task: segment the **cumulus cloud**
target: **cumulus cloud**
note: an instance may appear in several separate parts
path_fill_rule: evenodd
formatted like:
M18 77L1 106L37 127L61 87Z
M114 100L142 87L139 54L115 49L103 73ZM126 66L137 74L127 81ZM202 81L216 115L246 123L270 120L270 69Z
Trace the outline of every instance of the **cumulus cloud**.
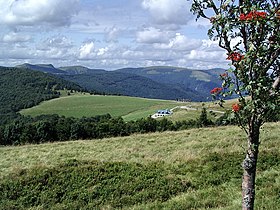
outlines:
M105 28L105 41L108 42L117 42L118 40L118 36L120 32L120 29L115 26L114 26L110 28Z
M136 37L137 42L142 43L146 43L150 44L155 43L164 43L168 42L171 35L171 33L167 31L162 31L159 29L152 27L148 28L147 28L142 31L137 32Z
M98 49L97 55L100 56L104 55L109 49L108 47L106 47Z
M0 2L0 14L1 18L0 20L0 24L3 24L11 26L33 26L37 25L46 24L53 26L60 26L69 25L73 15L77 14L78 8L79 0L6 0Z
M218 51L206 52L205 51L198 49L200 50L191 50L190 55L189 53L186 57L191 60L201 60L205 61L218 62L223 54L224 53L216 52Z
M189 20L193 18L190 12L190 5L191 3L185 0L143 0L142 5L143 8L149 11L155 22L155 23L164 25L165 24L185 25Z
M206 40L202 40L202 44L199 48L191 50L188 54L187 54L181 57L184 58L180 61L185 61L191 63L193 63L193 67L200 68L213 68L218 67L227 68L226 53L226 52L219 47L217 41Z
M79 54L79 59L87 59L93 56L95 50L95 46L93 42L88 42L90 43L86 43L80 47Z
M201 40L191 39L187 37L186 36L179 33L176 33L176 36L170 40L169 39L169 43L165 44L166 43L160 44L154 44L155 48L160 49L170 49L184 51L189 51L193 49L195 49L201 46L202 45L202 41Z
M43 63L51 63L57 66L78 64L97 68L114 69L129 66L171 65L195 68L220 67L227 64L224 51L219 48L217 43L206 39L207 30L210 22L195 22L189 10L191 1L181 0L148 0L128 1L124 6L122 0L113 0L109 1L99 0L92 1L88 0L0 0L0 56L0 64L4 65L24 62ZM69 25L71 27L60 27Z
M97 47L101 43L86 42L80 47L77 59L81 62L94 65L103 68L112 69L121 68L127 66L138 66L165 65L169 65L203 69L217 67L227 67L227 62L225 58L225 52L218 47L218 43L210 40L202 40L191 38L179 33L177 33L164 43L156 43L151 42L151 44L144 42L139 42L135 45L124 45L120 46L119 43L111 43L107 46ZM151 41L150 39L145 41Z
M64 59L68 58L69 59L74 53L74 46L71 40L64 36L58 35L57 36L53 36L49 38L46 39L40 43L37 44L35 49L35 53L36 57L41 58L51 58Z
M11 32L5 35L4 36L2 40L4 42L14 43L21 42L26 42L31 40L31 36L29 35L25 35L14 32Z
M72 41L65 36L57 35L58 36L53 36L49 38L48 38L41 43L37 48L42 49L57 48L63 49L64 48L69 48L73 47L73 45Z
M28 49L28 46L21 42L16 43L12 45L11 44L7 42L8 43L1 43L0 47L2 48L0 49L6 49L0 51L0 59L6 60L6 61L10 59L11 60L12 60L16 59L21 60L29 58L32 58L34 55L32 51Z

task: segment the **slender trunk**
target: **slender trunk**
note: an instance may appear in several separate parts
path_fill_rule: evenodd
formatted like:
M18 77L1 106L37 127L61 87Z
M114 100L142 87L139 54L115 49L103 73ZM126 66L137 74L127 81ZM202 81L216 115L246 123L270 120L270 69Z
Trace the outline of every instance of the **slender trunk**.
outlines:
M260 126L256 125L252 125L249 130L248 137L248 146L247 153L242 165L243 167L242 189L242 210L253 210L254 208L255 192L255 186L256 170L258 154L259 140L259 134Z

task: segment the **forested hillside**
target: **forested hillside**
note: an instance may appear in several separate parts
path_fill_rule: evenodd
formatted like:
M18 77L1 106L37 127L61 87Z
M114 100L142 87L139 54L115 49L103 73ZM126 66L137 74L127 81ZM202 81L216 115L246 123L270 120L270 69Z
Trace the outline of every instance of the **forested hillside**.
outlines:
M63 70L64 72L64 74L72 74L70 75L77 74L88 74L101 73L106 71L103 69L92 69L82 66L66 66L64 67L59 67L59 70Z
M38 71L47 72L76 83L90 91L109 94L115 94L140 97L162 99L185 99L191 101L210 101L210 96L209 92L215 87L220 86L219 75L225 71L222 69L198 70L166 66L158 67L126 68L113 71L108 71L101 69L94 69L81 66L68 66L56 68L50 64L46 65L40 64L35 65L29 64L24 64L16 67L22 67Z
M0 124L4 123L10 119L14 118L18 115L15 113L21 109L31 107L38 104L42 101L47 100L54 98L59 97L59 92L56 90L66 89L79 91L83 89L79 86L73 83L41 72L28 70L26 69L14 68L0 67Z
M63 79L68 80L74 82L87 89L91 91L94 90L98 90L99 92L103 92L113 94L118 94L130 96L142 97L146 98L165 99L170 99L183 98L188 99L194 101L199 101L201 98L199 94L194 90L192 90L187 88L183 89L170 86L172 85L164 84L160 83L148 78L133 74L111 71L112 72L106 71L97 71L97 72L89 74L64 75L60 75Z
M175 88L185 91L194 90L198 95L200 101L204 101L209 100L209 93L214 87L218 87L222 84L218 76L226 71L223 69L196 70L192 69L175 67L163 66L152 66L154 67L130 68L124 68L115 71L119 72L135 74L140 76L145 77L157 82L170 85Z

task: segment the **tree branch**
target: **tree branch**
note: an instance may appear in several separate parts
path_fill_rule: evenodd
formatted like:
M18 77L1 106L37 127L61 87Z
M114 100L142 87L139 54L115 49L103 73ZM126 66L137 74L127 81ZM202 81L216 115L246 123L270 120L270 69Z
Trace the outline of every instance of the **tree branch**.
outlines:
M280 84L280 76L278 76L274 82L272 86L272 88L277 89L279 88Z
M271 56L270 60L264 68L265 69L268 71L268 70L271 66L276 60L278 57L279 59L280 53L280 48L279 48L272 54L272 58Z
M211 2L211 6L213 9L216 15L220 14L219 13L219 11L217 7L213 1L214 0L209 1Z

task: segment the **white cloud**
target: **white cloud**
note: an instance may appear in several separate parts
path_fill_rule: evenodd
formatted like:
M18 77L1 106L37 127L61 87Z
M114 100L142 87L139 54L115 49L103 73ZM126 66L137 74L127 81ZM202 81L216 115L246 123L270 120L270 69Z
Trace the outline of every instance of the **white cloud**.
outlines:
M46 51L38 51L36 52L36 56L41 59L41 58L54 59L64 59L66 56L66 52L67 51L56 48L51 48Z
M79 51L80 51L79 56L80 59L87 59L93 56L94 50L95 52L95 47L93 42L89 42L91 43L86 43L83 45L81 47Z
M63 48L69 48L73 47L73 45L72 41L65 36L61 35L56 35L58 36L53 36L44 40L42 44L40 44L37 48L41 49L58 48L62 49Z
M5 35L4 36L2 40L5 42L15 43L18 42L26 42L31 40L31 36L29 35L23 35L15 32L11 32Z
M106 48L102 48L98 49L97 55L100 56L104 55L109 49L108 47L104 47Z
M78 10L78 6L79 0L6 0L0 2L0 15L1 17L0 24L3 24L11 26L34 26L44 24L48 24L52 26L60 26L69 25L73 15L77 14Z
M142 60L145 55L143 51L139 51L134 49L128 49L126 50L121 53L121 57L128 60L133 60L137 59Z
M32 51L31 53L31 49L30 51L27 46L26 46L22 43L18 43L11 45L9 44L11 43L6 43L0 47L5 49L7 50L1 50L0 53L0 59L6 60L7 61L9 59L13 60L16 59L22 60L23 59L32 58L34 55Z
M155 48L160 49L170 49L184 51L189 51L193 49L195 49L201 46L202 44L201 40L193 39L191 39L187 37L186 36L179 33L176 33L176 36L170 40L169 39L169 43L165 44L166 43L160 44L154 44Z
M74 54L74 46L71 40L64 36L60 35L56 35L46 39L40 43L37 43L36 45L33 53L36 58L40 59L44 58L45 59L70 59Z
M197 50L191 50L191 51L186 57L191 60L202 60L206 61L219 62L217 61L221 60L221 55L223 55L222 53L214 51L210 52L205 52L204 50L200 50L201 49Z
M191 1L183 0L129 0L125 2L120 0L5 0L0 0L0 53L0 65L11 65L25 62L42 63L51 63L56 66L69 65L83 65L95 68L115 69L129 66L134 67L154 65L171 65L175 66L205 68L212 66L220 67L227 62L224 57L224 53L215 42L206 40L207 28L211 25L206 21L195 22L194 18L189 11Z
M156 24L167 24L184 25L191 19L193 18L190 12L190 4L192 3L185 0L143 0L142 5L142 7L150 12Z
M115 26L114 26L110 28L105 28L105 41L108 42L117 42L118 36L120 32L120 29Z
M151 28L146 28L145 30L137 32L136 37L137 42L142 43L149 43L147 44L156 43L164 43L168 42L171 35L171 33L167 31L162 31L159 29L153 28L155 27L149 27Z
M227 67L226 54L225 50L222 50L218 45L218 41L204 40L202 40L202 44L199 48L191 50L191 51L182 58L186 60L193 63L193 66L197 68L209 68L220 67L225 68Z

